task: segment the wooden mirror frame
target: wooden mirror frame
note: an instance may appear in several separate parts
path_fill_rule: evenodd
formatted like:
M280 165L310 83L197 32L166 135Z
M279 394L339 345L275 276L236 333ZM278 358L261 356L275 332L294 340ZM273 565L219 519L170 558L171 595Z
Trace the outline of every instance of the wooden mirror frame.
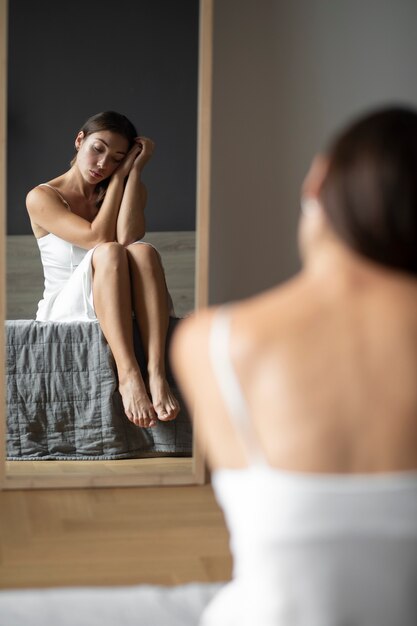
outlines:
M117 461L117 472L104 474L98 470L101 461L65 461L68 465L65 472L53 472L53 462L48 461L48 471L38 471L30 461L6 462L6 429L4 324L6 308L5 274L6 270L6 217L7 99L7 70L8 0L0 0L0 244L0 315L4 329L0 334L0 440L3 450L0 460L0 489L99 487L200 484L206 482L206 468L202 453L196 444L195 427L193 433L193 456L189 458L164 457L149 464L150 459L145 459L146 463L141 467L141 459L130 459L130 466L137 460L137 469L124 469L123 461ZM209 218L211 110L213 0L200 0L198 96L197 162L195 303L196 310L208 305L208 274ZM19 471L13 471L13 463L20 463ZM27 464L30 471L22 470L22 463Z

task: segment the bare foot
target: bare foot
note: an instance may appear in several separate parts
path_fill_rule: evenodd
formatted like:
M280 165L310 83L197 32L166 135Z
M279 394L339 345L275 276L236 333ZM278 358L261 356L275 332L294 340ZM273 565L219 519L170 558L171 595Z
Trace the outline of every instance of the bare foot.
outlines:
M156 426L157 421L157 417L151 401L147 393L140 371L133 370L123 375L119 375L119 391L122 397L125 413L129 420L138 426L145 428Z
M178 402L171 390L165 378L159 375L149 375L149 387L154 409L159 420L164 421L170 421L175 419L179 413L180 407Z

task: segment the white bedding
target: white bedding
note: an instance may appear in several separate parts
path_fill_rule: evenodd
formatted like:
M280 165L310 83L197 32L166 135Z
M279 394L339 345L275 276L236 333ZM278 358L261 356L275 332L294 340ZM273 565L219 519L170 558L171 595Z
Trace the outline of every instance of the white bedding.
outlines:
M219 583L191 583L172 587L149 585L104 588L100 587L66 588L31 590L0 590L0 626L152 626L197 626L203 609L223 585Z

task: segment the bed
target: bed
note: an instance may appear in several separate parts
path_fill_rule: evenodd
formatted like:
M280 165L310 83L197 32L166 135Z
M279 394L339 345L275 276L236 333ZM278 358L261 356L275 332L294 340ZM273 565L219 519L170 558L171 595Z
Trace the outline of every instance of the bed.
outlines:
M7 460L104 460L138 458L157 456L192 456L192 429L189 416L167 362L168 379L181 405L181 410L175 421L165 423L161 422L153 429L141 429L130 422L124 414L121 398L117 390L117 378L114 361L107 343L97 322L58 323L29 320L6 320L5 325L7 411ZM145 367L143 352L137 327L133 320L136 356L143 372ZM179 318L171 317L167 341L168 345Z

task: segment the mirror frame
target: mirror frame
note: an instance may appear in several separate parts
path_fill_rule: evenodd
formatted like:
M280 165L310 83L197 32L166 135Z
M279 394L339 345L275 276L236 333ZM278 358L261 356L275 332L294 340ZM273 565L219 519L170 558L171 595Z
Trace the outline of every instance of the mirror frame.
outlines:
M136 470L119 471L113 475L95 471L94 465L101 461L89 461L83 469L77 462L65 461L65 463L75 463L76 467L69 465L66 473L50 471L48 466L48 473L36 472L31 462L27 472L12 472L10 466L13 462L6 462L6 434L5 371L5 341L4 324L6 308L5 278L6 264L5 252L6 246L6 213L7 105L7 70L8 0L0 0L0 244L0 316L3 326L0 338L0 440L3 450L0 459L0 489L101 487L204 484L207 480L207 471L202 451L196 444L195 422L193 426L193 456L185 459L190 465L184 469L167 469L163 464L153 472L148 470L142 474ZM208 274L209 228L211 129L212 64L213 0L198 0L200 5L199 26L197 160L196 227L195 310L208 306ZM177 457L166 457L176 461ZM141 459L131 459L136 461L140 463Z

